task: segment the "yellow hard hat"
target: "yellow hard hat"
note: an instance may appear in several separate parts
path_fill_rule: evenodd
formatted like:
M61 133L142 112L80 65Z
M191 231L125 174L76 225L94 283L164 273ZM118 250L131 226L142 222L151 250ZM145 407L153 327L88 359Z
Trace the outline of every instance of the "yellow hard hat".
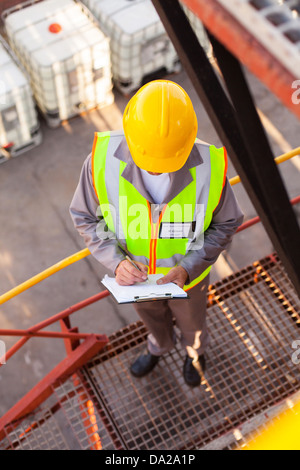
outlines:
M163 80L155 80L143 86L130 100L125 110L123 118L123 127L127 143L133 159L137 166L149 172L166 173L177 171L184 165L190 154L196 138L198 127L197 118L191 100L183 88L174 82Z

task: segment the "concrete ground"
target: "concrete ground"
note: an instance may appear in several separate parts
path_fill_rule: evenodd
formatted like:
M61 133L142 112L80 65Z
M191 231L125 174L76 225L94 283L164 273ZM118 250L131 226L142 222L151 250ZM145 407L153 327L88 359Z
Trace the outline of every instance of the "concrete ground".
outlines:
M41 119L43 141L40 146L0 166L0 295L61 260L84 248L83 242L73 227L68 210L76 186L83 161L91 150L94 132L121 128L122 114L129 98L115 91L115 103L105 109L96 110L76 118L56 129L49 129ZM69 267L18 296L0 307L0 327L25 329L102 290L100 282L106 271L91 256ZM65 355L63 341L56 339L33 339L0 369L0 387L1 391L0 416L4 413L52 369ZM275 156L299 146L299 121L287 110L254 77L249 77L254 95L262 116ZM221 256L213 270L212 282L272 252L273 248L261 224L237 235L225 256ZM73 315L71 320L73 326L79 326L80 331L109 334L129 323L136 321L137 317L132 306L118 306L110 297ZM188 91L194 103L199 121L199 137L218 146L220 141L185 73L185 71L171 77ZM291 199L299 194L299 156L279 167ZM236 185L234 190L247 220L255 216L255 211L242 185ZM17 338L0 337L5 343L7 350L16 342ZM229 178L237 173L230 163Z

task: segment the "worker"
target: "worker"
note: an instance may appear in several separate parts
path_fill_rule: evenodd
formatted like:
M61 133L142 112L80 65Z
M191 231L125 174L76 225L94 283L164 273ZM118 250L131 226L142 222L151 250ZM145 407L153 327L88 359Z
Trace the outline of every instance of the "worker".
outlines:
M236 230L244 218L226 176L227 166L227 157L225 148L219 149L197 139L198 125L196 114L190 98L184 89L176 83L165 80L154 80L141 88L130 100L123 115L123 132L96 133L92 152L84 162L79 183L71 203L70 212L75 226L94 257L112 273L121 286L132 285L146 280L148 274L162 274L159 284L173 282L188 292L188 299L177 299L143 302L134 304L138 314L148 329L147 348L131 365L130 370L135 377L142 377L151 372L162 356L173 348L178 335L173 327L174 319L181 338L181 343L186 352L183 367L184 380L190 386L198 386L205 370L206 360L205 355L209 342L206 318L207 290L209 283L209 272L222 251L228 247ZM127 253L134 262L136 267L125 257Z

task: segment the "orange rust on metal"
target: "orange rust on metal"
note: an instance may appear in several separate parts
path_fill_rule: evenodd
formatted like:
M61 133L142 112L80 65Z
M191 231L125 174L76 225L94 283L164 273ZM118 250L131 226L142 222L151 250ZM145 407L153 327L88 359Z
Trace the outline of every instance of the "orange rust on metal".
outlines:
M288 108L300 119L300 107L292 103L292 83L299 78L294 76L252 35L216 0L180 0L197 15L206 27L228 50L269 88L283 103Z

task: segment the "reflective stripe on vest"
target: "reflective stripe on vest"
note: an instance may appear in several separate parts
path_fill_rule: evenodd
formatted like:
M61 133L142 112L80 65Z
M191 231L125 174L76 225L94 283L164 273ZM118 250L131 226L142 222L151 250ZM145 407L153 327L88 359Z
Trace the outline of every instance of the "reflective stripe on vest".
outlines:
M99 200L101 212L109 229L129 252L134 259L149 266L149 274L160 273L166 274L173 267L191 250L201 248L201 241L212 220L213 213L219 203L226 179L227 165L227 157L225 148L217 149L213 146L208 147L206 152L201 152L203 163L189 170L193 179L174 199L164 206L160 213L154 219L156 205L151 205L137 190L132 184L121 176L127 164L112 156L125 136L120 133L96 133L94 143L92 157L92 168L94 187ZM163 238L159 236L162 224L190 224L196 221L196 230L191 238ZM212 267L210 267L185 288L185 291L193 287L206 277Z

